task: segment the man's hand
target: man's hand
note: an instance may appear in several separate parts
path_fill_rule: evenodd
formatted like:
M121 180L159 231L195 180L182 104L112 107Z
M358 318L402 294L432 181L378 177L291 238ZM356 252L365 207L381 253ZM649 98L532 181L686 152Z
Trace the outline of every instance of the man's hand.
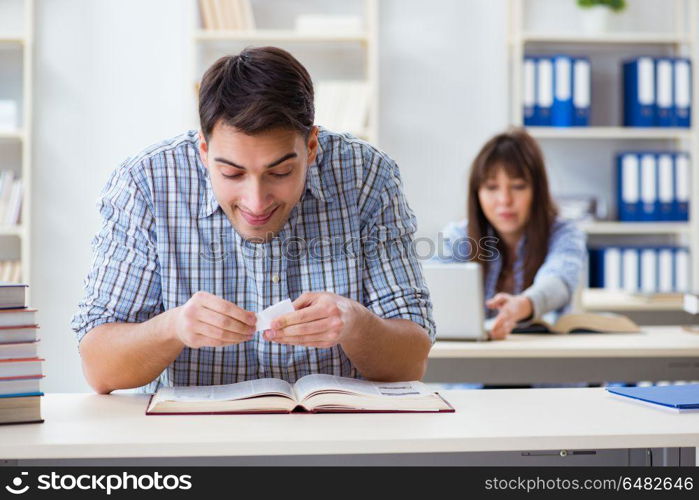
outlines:
M355 301L329 292L308 292L303 294L293 303L295 311L274 320L271 325L272 329L265 332L265 338L270 341L286 344L320 348L329 348L342 343L362 331L362 325L372 313L363 306Z
M486 302L486 306L491 309L498 309L499 312L494 321L490 333L490 338L496 340L504 339L514 328L518 322L531 316L533 312L533 307L531 301L526 297L519 295L513 295L505 293L498 293L493 298Z
M192 348L209 347L217 347L245 342L252 339L255 332L256 318L255 313L247 311L228 301L207 292L199 291L194 294L185 304L172 310L171 322L172 328L179 340L187 346Z

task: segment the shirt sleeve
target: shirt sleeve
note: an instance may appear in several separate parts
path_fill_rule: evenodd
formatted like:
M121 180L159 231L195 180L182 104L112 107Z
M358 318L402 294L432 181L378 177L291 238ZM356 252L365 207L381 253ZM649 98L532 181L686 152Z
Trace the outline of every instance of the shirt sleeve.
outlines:
M535 275L533 284L522 293L532 301L534 310L532 318L537 318L551 311L561 310L566 308L569 304L579 283L586 259L586 236L571 222L559 222L552 235L546 259Z
M102 218L101 228L92 241L93 257L91 268L84 282L85 293L72 320L71 326L79 343L90 330L102 324L116 322L143 322L163 311L160 281L160 275L155 242L155 221L147 199L130 170L122 166L113 173L103 191L97 204Z
M362 238L364 242L364 270L363 275L364 305L381 318L402 318L415 322L427 331L431 340L435 340L435 327L432 317L432 306L420 263L415 252L413 238L416 228L416 219L405 198L397 165L391 160L377 154L373 157L371 171L378 167L379 174L375 177L369 176L368 183L365 178L364 188L372 191L365 197L366 201L361 211L365 214L371 214L362 229Z

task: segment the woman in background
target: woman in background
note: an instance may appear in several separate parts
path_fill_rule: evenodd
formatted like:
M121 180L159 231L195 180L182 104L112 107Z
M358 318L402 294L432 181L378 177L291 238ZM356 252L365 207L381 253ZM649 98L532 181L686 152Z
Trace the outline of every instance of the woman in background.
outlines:
M477 261L483 266L485 295L488 318L495 315L490 334L493 339L504 339L518 324L536 319L552 311L560 314L570 307L586 258L586 237L573 223L557 218L557 210L551 197L542 153L536 141L522 129L515 129L494 137L485 144L472 164L468 189L468 221L449 224L444 231L447 253L454 261ZM485 244L488 236L491 244Z

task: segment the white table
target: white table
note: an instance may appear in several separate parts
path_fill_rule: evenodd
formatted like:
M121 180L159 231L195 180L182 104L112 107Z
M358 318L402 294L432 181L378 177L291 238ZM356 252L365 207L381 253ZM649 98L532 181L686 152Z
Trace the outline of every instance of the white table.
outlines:
M260 464L399 463L462 464L551 463L576 464L580 463L615 464L629 459L628 449L640 450L635 463L645 463L645 449L669 449L679 458L678 450L699 447L699 413L681 414L640 404L613 396L598 388L582 389L527 389L448 391L443 393L457 411L451 414L335 414L148 416L144 414L147 397L142 395L47 394L42 402L45 423L0 427L0 457L10 464L30 465L67 464L172 464L209 463ZM598 450L595 455L570 453L565 457L560 456L560 450ZM693 451L682 460L694 460Z
M631 334L574 334L562 335L540 334L511 334L506 340L482 342L437 341L431 350L426 381L437 382L481 382L489 384L511 384L554 383L659 380L699 380L699 333L688 332L677 326L643 327L641 333Z

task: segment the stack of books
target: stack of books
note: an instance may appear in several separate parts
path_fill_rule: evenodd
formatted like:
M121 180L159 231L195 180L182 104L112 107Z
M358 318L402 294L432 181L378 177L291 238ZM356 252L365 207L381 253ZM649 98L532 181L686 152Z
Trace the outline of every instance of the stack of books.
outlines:
M199 0L202 26L205 30L213 30L250 31L255 30L255 23L251 4L249 0Z
M41 395L40 384L42 377L42 360L38 356L38 343L36 317L36 309L27 308L26 295L27 285L22 284L0 283L0 424L44 422L41 416Z

